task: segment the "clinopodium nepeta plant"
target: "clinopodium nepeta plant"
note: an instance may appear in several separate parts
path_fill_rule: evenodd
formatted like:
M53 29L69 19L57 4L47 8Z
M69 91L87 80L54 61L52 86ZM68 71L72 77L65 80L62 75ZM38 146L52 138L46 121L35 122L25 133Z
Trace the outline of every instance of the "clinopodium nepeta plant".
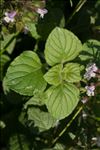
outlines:
M0 87L1 93L1 99L0 103L1 111L0 125L1 133L1 149L4 148L10 150L75 150L86 149L88 150L93 149L97 150L100 145L100 93L100 54L99 29L100 31L99 22L99 18L100 2L95 0L91 2L91 0L80 0L76 1L70 0L55 1L51 0L23 0L19 1L17 0L13 1L2 0L0 5L3 9L0 13L1 20L0 53L1 58L0 65L0 82L3 85Z
M33 102L34 100L35 94L40 94L40 93L46 97L42 96L41 97L40 103L45 104L50 114L55 120L59 120L64 118L71 114L77 105L79 101L80 97L79 83L82 77L81 76L81 72L83 68L77 61L72 61L78 56L82 49L82 45L80 40L70 31L62 28L56 27L50 34L46 42L44 53L45 55L45 59L47 63L48 67L48 69L47 70L41 62L41 61L39 57L35 52L31 51L25 51L12 62L9 67L6 74L4 81L5 86L6 86L10 89L22 95L31 96L33 96ZM45 70L45 72L42 72L43 67ZM30 115L29 111L28 111L29 117ZM50 128L53 125L51 124Z

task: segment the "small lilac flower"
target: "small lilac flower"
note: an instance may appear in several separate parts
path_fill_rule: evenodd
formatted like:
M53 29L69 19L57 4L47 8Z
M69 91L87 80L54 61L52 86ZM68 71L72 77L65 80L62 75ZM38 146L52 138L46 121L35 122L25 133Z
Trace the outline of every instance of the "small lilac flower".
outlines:
M4 21L8 23L10 22L14 22L14 18L16 15L16 11L13 11L9 13L7 12L5 12L5 14Z
M86 94L89 96L94 96L94 94L95 86L93 85L89 86L85 86L86 91L87 89Z
M95 73L98 69L95 63L93 64L89 64L86 68L86 73L84 74L84 78L88 80L92 79L91 78L96 76L96 73Z
M48 10L47 9L43 9L39 8L35 11L41 16L39 17L44 18L44 15L48 13Z

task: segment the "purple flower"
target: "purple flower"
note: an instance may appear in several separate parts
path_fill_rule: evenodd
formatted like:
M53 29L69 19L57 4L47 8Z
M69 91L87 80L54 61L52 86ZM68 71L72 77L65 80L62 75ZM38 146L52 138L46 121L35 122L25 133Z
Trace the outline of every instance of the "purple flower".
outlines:
M95 73L98 69L95 63L93 64L89 64L86 68L86 73L84 74L84 78L88 80L92 79L91 78L96 76L96 73Z
M35 11L41 16L39 17L44 18L44 15L48 13L48 10L47 9L43 9L39 8Z
M86 92L87 95L90 96L94 96L94 94L95 86L93 85L89 86L85 86Z
M16 11L13 11L9 13L7 12L5 12L5 14L4 21L8 23L10 22L14 22L14 18L16 15Z

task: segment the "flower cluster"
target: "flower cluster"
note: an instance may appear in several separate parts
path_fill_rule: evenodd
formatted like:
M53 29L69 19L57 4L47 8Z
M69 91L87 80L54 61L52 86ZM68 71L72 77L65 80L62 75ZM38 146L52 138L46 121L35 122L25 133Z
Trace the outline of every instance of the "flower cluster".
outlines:
M98 69L95 63L93 64L89 64L86 68L86 73L84 74L84 78L88 80L92 79L91 78L96 76L96 73Z
M91 86L85 86L86 92L87 95L90 96L94 96L94 94L95 86L93 85L89 85Z

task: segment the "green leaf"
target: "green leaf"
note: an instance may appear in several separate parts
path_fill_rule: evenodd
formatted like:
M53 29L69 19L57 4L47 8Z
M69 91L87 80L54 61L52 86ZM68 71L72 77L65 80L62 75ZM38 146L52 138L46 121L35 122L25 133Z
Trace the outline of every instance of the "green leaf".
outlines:
M27 23L26 24L26 25L31 33L33 38L38 39L40 37L37 32L36 25L36 24L29 22Z
M5 79L4 79L6 87L8 87L12 90L13 90L18 93L24 95L32 96L34 94L34 90L39 90L43 91L46 87L46 83L43 77L43 75L41 69L41 65L42 67L40 60L37 55L37 54L31 51L26 51L24 52L13 61L10 65L7 71L7 73Z
M54 150L64 150L65 149L64 145L63 145L59 143L57 143L53 149Z
M64 74L64 80L68 82L79 82L81 79L80 73L80 69L81 69L79 64L73 63L69 63L67 64L66 64L63 70Z
M26 125L27 119L26 112L24 111L22 111L18 118L19 122L24 126L28 126Z
M34 121L35 128L36 127L38 127L40 132L42 132L49 129L55 125L56 121L48 112L44 112L37 108L31 107L29 108L28 109L28 120L30 120Z
M21 149L26 150L30 150L29 143L25 136L20 134L15 134L17 135L12 135L14 136L10 137L9 144L8 148L9 146L9 150L23 150Z
M59 120L64 118L71 114L74 109L77 105L79 100L79 91L76 87L76 86L70 83L63 83L63 84L56 86L51 86L46 92L48 99L47 98L45 102L49 112L50 112L52 116Z
M59 143L58 143L52 148L47 148L42 150L65 150L65 149L64 145L63 145Z
M51 68L44 76L44 78L49 84L54 85L59 85L62 81L62 65L60 64L58 65L57 65Z
M82 51L79 56L80 59L84 61L87 60L92 59L96 59L97 60L98 59L99 61L100 57L100 42L96 40L92 39L87 41L83 44L83 46Z
M14 38L15 34L9 34L9 35L5 35L3 36L4 40L1 41L1 50L6 49L9 54L11 54L14 48L16 42L16 39ZM11 41L11 43L8 42ZM10 44L8 45L8 43ZM12 41L11 41L12 40Z
M45 93L41 91L37 91L32 98L30 98L25 104L24 106L25 110L28 106L35 105L40 105L38 106L44 105L44 99L46 99L46 97Z
M45 48L45 57L48 64L52 66L58 63L63 63L67 61L73 60L76 56L77 57L82 48L82 45L79 39L70 31L66 29L61 29L63 28L56 27L50 34L47 40Z
M10 61L10 57L6 55L2 54L0 58L0 80L4 79L3 78L4 72L4 68L6 64Z
M95 6L96 10L98 8L99 10L100 5L100 1L98 0L97 0Z
M53 67L44 75L44 79L50 84L53 85L57 85L61 84L64 80L68 82L77 82L81 80L80 72L81 68L79 64L75 63L68 63L68 65L67 63L63 69L63 65L61 64L57 65Z
M76 135L71 132L68 133L71 139L74 140L76 136Z
M6 125L4 121L0 120L0 129L2 129L6 127Z

